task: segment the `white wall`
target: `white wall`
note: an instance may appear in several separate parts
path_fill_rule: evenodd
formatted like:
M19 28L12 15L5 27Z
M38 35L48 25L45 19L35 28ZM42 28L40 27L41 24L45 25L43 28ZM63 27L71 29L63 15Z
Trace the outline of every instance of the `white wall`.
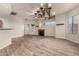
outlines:
M12 28L13 29L12 34L13 37L19 37L24 35L24 20L23 16L17 16L19 15L13 16L10 15L11 10L12 12L11 5L12 4L2 3L0 5L0 19L3 20L4 26L4 28Z
M12 35L11 33L12 38L20 37L24 35L24 19L18 16L6 16L8 17L4 17L6 24L6 28L12 28L13 30L12 31Z
M1 49L11 44L11 35L12 33L11 32L13 31L9 30L0 30L0 49ZM2 19L3 23L3 28L7 28L7 24L8 25L4 18L0 18L1 21Z
M25 20L24 24L25 22L24 27L24 34L27 35L38 35L38 28L34 26L33 28L31 25L32 24L38 25L36 24L39 23L33 20L29 20L31 19L27 20L29 19ZM29 27L28 25L29 23Z
M11 5L10 4L6 4L2 3L1 5L0 3L0 20L4 21L3 22L3 27L6 28L11 28L13 30L0 30L0 49L1 49L11 44L11 39L13 38L20 37L24 35L24 26L23 17L19 16L10 16L10 12L13 11L11 9Z
M11 30L0 30L0 49L1 49L11 44L11 33L12 35Z
M74 42L79 43L79 33L77 34L69 34L68 31L68 20L67 22L68 18L69 17L75 15L79 15L79 7L77 7L67 13L66 16L66 39L70 40ZM78 21L78 26L79 24L79 19ZM78 27L78 32L79 30L79 25Z
M45 29L45 36L55 36L55 28L56 24L54 20L54 22L52 21L53 22L47 21L49 22L45 22L45 27L44 25Z
M41 28L37 27L33 27L32 29L31 25L29 26L31 27L26 26L28 25L26 24L32 24L39 25L39 22L41 22L36 19L30 18L32 19L27 19L26 18L24 28L25 30L25 34L28 35L38 35L38 29L45 29L45 36L55 36L55 23L47 24L45 23L48 23L53 22L53 18L52 20L46 20L44 21L43 19L42 23L41 27L42 26ZM36 22L36 20L37 20L37 21Z
M4 21L3 22L3 27L4 29L9 28L13 30L0 30L0 49L1 49L9 45L10 45L12 40L10 39L20 37L24 36L24 23L23 18L16 16L12 17L14 16L7 16L5 17L1 17L0 20Z
M60 24L64 24L64 25L60 25L58 26L56 25L56 33L55 32L56 38L64 38L65 40L65 32L66 34L65 29L65 16L64 14L58 14L60 15L56 15L56 24Z
M75 15L79 15L79 7L74 8L73 10L71 10L68 12L64 14L58 15L56 15L56 22L57 24L64 23L66 25L56 26L56 35L55 33L57 39L58 38L63 38L74 42L79 43L79 25L78 28L78 34L69 34L68 29L68 17ZM78 21L78 26L79 24L79 19Z
M0 16L5 16L9 15L12 10L11 7L11 5L7 3L0 3Z

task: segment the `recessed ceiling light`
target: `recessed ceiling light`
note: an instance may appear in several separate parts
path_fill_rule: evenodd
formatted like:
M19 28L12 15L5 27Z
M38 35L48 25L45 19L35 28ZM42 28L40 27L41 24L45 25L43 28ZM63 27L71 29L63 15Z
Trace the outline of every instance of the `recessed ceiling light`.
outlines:
M53 5L50 3L47 5L50 7Z
M41 6L43 6L43 3L41 3Z
M37 12L39 9L40 8L37 8Z

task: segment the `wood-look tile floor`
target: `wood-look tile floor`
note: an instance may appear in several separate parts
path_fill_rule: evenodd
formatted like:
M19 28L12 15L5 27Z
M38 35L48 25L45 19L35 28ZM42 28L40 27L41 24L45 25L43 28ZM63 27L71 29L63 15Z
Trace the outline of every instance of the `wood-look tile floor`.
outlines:
M0 55L3 56L79 56L79 44L74 43L64 39L56 39L51 37L47 37L33 36L25 36L25 37L13 39L12 42L13 43L9 46L4 48L5 49L0 50Z

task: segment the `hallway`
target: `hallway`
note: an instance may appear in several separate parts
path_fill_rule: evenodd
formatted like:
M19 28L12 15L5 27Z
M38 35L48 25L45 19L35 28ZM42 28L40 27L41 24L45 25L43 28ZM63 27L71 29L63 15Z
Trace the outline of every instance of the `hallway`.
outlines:
M13 56L45 56L43 55L48 56L65 56L63 55L67 56L70 56L75 55L73 56L78 55L79 55L79 51L78 53L79 49L79 44L74 43L70 41L63 39L54 39L53 37L49 37L37 36L24 36L24 37L13 39L12 44L9 46L1 50L0 51L0 55L8 56L12 55Z

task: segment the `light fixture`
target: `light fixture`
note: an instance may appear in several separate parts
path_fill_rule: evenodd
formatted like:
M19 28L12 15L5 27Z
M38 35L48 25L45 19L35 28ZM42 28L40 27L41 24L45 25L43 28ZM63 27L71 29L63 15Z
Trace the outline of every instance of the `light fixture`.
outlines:
M52 9L52 4L45 3L41 3L41 6L39 8L38 7L34 13L36 19L37 17L39 20L39 28L42 28L42 24L43 26L42 21L43 20L55 18L55 12L53 12L51 14ZM46 23L49 24L53 24L55 22L48 22L50 23ZM53 16L52 14L53 13Z
M41 7L43 7L43 3L41 3Z
M39 8L36 9L39 10Z
M11 3L11 7L12 11L11 10L10 15L14 16L18 13L16 12L15 12L13 7Z
M50 18L52 16L51 13L51 8L52 10L51 4L45 3L41 3L41 5L38 9L37 7L37 11L34 13L36 17L46 18Z
M9 14L13 15L16 15L16 12L12 12Z
M48 7L51 7L53 5L50 3L49 2Z

